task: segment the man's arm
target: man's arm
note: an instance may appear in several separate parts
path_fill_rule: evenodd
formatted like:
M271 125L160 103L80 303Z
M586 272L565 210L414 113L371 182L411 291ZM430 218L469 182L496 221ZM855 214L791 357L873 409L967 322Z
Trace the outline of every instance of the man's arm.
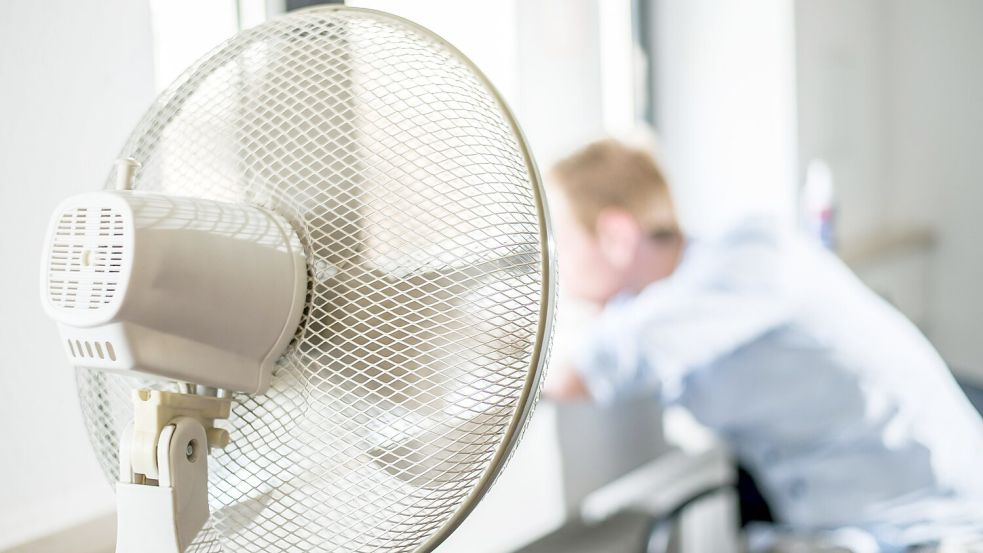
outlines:
M662 399L669 402L678 397L687 375L694 370L709 365L789 321L794 308L792 292L786 288L783 268L787 262L781 240L773 234L750 227L747 231L733 234L721 243L695 252L687 265L671 277L651 284L638 296L618 299L608 304L580 340L572 364L583 381L565 383L572 391L584 386L593 398L601 402L611 402L623 397L661 393Z

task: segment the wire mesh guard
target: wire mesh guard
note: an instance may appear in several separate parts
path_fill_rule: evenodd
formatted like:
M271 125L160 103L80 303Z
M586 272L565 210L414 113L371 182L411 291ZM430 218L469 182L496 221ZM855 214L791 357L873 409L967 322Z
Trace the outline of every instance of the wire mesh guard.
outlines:
M292 14L239 34L197 63L160 96L120 153L141 162L135 189L265 206L288 218L303 243L310 273L307 308L296 338L279 363L270 392L261 396L237 395L228 425L234 443L209 458L211 521L189 552L417 551L432 548L472 506L504 463L536 398L552 313L552 279L545 218L538 178L510 115L486 81L457 51L421 28L392 16L365 10L321 8ZM138 382L126 377L80 369L79 388L88 430L107 477L117 480L118 433L131 416L129 392Z

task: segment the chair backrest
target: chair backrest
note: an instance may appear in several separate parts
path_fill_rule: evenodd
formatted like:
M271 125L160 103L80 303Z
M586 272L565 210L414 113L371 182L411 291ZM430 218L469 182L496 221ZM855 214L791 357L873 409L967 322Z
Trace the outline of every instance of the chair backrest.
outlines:
M588 402L556 403L556 430L560 453L560 460L565 503L568 509L577 510L584 497L602 486L651 461L669 449L664 439L661 407L654 399L641 399L604 407Z

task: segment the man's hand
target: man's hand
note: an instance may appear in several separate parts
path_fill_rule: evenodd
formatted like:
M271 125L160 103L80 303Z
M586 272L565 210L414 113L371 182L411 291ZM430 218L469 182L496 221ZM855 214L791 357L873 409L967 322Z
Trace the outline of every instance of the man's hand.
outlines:
M589 401L591 397L588 388L571 360L576 347L582 341L582 336L590 327L603 308L602 304L581 300L565 299L557 323L557 334L554 343L554 354L544 384L544 395L549 399L556 401Z
M582 378L572 365L565 364L552 367L548 373L544 387L544 393L547 398L556 401L587 401L591 399L589 392Z

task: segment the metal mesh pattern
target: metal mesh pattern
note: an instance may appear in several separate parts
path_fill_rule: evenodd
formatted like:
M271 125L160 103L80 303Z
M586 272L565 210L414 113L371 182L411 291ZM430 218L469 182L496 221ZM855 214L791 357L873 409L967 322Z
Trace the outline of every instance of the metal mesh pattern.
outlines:
M364 10L321 8L286 16L238 35L190 69L164 93L139 125L121 154L141 162L135 189L255 204L274 210L291 222L304 246L310 274L307 308L296 338L279 363L270 392L262 396L237 395L228 425L234 444L210 457L211 522L189 552L269 552L414 551L430 548L469 510L503 464L531 408L545 356L552 310L551 269L539 182L509 113L483 78L454 49L422 29L395 17ZM117 433L130 417L129 392L136 380L81 369L78 379L84 414L106 476L117 479Z

